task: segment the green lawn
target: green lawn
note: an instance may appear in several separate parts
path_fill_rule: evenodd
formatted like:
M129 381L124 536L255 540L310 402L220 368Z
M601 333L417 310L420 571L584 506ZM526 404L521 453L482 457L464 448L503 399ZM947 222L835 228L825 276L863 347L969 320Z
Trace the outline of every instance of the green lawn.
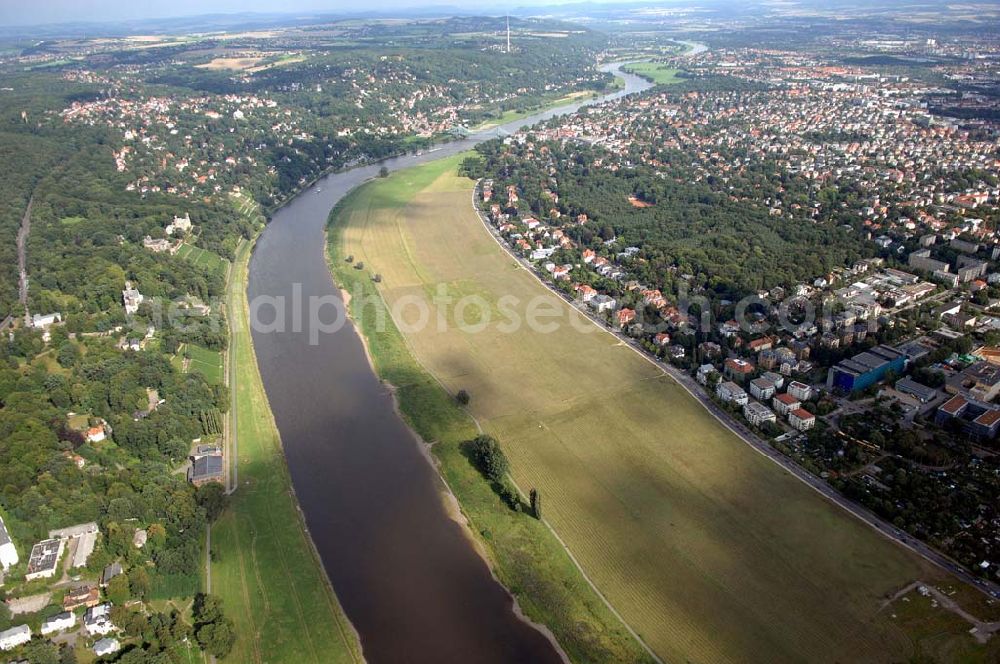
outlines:
M179 249L176 255L208 269L209 270L215 272L223 273L228 269L229 261L215 253L184 242Z
M653 62L637 62L622 66L624 71L637 75L648 80L657 85L669 85L681 82L683 79L677 76L680 70L666 65Z
M936 631L930 615L905 624L892 618L896 606L883 610L883 598L916 579L941 585L952 579L834 506L734 436L668 376L554 298L562 326L547 335L522 325L512 332L500 329L497 318L476 334L430 324L402 336L392 324L375 330L371 306L358 313L380 375L397 387L402 410L433 451L470 520L496 561L498 577L517 594L528 615L548 624L575 661L625 661L640 654L586 588L546 532L533 520L504 510L456 449L457 442L472 435L475 425L446 395L465 388L473 396L469 409L483 429L497 437L511 461L512 475L522 489L540 488L547 518L603 594L665 661L872 662L905 661L917 654L965 653L964 661L987 662L997 649L979 649L962 628ZM522 321L528 302L549 292L498 247L471 210L471 182L455 175L461 155L375 180L350 196L336 213L331 238L331 265L342 288L372 290L371 272L383 275L377 291L390 306L408 299L430 300L442 284L454 295L477 295L493 315L502 296L515 296ZM368 270L352 270L340 257L350 253Z
M239 636L236 646L226 663L320 663L361 662L360 648L353 630L336 599L309 538L295 498L276 429L258 371L248 325L245 291L251 244L242 243L229 286L227 312L233 327L237 429L239 486L227 510L212 527L211 590L223 598L227 614L235 620Z
M223 384L223 352L211 350L194 344L185 344L183 353L189 360L188 371L201 373L210 384Z

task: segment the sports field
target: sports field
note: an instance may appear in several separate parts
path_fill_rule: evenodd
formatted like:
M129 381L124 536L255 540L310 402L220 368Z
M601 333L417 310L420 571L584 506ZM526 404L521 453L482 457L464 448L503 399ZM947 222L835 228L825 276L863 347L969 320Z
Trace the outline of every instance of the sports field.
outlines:
M294 664L307 663L322 664L361 661L360 649L354 633L327 582L319 560L306 533L292 489L279 438L261 382L249 332L245 292L250 243L242 243L229 286L227 312L233 322L235 348L239 488L232 496L230 506L212 527L211 593L223 597L226 613L235 620L238 636L235 648L226 661L243 664L282 663Z
M636 62L623 66L624 71L635 74L648 80L657 85L668 85L677 83L683 80L677 76L680 70L670 67L666 65L653 62Z
M177 250L177 255L214 272L225 272L228 268L228 261L217 254L213 252L185 243Z
M476 333L450 325L402 325L408 348L375 361L383 375L409 362L407 350L452 393L465 388L471 395L470 412L484 429L498 438L512 462L512 474L522 489L540 488L547 519L610 602L665 661L831 662L904 661L919 652L988 661L958 622L939 630L936 615L908 615L905 629L894 621L895 604L881 610L884 598L914 580L946 582L936 570L835 507L736 438L675 383L642 358L590 324L567 325L577 313L558 299L551 302L560 324L555 332L500 329L501 296L514 296L523 304L513 307L523 318L525 302L549 292L498 247L471 209L471 182L454 175L462 154L370 183L347 199L335 219L337 247L382 276L378 288L390 307L410 302L393 316L401 324L416 323L416 301L428 304L442 284L452 297L478 296L494 320ZM475 305L466 310L465 323L483 322L485 315Z

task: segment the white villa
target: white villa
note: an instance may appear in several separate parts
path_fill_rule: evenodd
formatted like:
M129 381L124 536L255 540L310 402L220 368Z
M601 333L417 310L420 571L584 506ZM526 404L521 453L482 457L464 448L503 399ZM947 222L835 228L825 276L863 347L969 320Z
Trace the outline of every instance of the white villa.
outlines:
M93 649L94 653L98 656L101 657L112 654L120 650L120 644L118 640L113 638L102 638L94 644Z
M31 629L26 625L16 626L0 633L0 650L6 651L11 650L30 641L32 637Z
M6 570L19 562L19 557L15 546L8 533L1 517L0 518L0 569Z
M103 603L88 609L84 617L84 627L87 634L92 635L105 635L117 629L110 619L110 615L112 606L110 603Z
M76 625L76 616L71 612L64 612L55 615L46 620L42 623L40 631L41 635L46 636L66 630L70 629Z
M165 227L165 232L168 236L172 236L176 232L189 233L192 227L192 223L188 212L184 217L180 217L174 216L173 221Z

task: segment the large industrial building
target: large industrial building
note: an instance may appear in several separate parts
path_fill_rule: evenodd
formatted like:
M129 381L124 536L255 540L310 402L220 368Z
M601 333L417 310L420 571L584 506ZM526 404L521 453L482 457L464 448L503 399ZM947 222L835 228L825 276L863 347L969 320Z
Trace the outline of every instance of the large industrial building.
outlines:
M901 374L905 368L906 356L895 349L885 345L881 345L858 354L849 359L843 360L829 370L827 381L827 387L838 392L847 393L864 390L880 381L890 372Z

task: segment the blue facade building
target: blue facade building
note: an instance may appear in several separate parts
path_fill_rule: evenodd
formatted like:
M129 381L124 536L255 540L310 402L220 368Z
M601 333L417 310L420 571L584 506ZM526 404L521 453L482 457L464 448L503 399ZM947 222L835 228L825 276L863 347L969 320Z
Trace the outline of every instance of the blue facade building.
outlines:
M895 349L885 345L881 345L842 361L830 369L827 380L828 389L844 393L854 392L863 390L875 384L884 378L890 371L898 374L902 373L906 364L906 356Z

